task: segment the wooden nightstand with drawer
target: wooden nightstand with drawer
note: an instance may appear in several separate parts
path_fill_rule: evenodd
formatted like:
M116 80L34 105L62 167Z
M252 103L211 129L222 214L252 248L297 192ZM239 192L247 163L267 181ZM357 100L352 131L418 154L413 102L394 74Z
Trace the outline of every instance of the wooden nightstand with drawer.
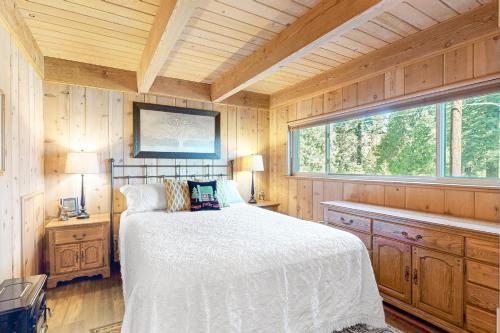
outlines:
M86 276L102 275L105 279L110 276L109 254L109 228L110 218L108 213L91 215L89 219L80 219L73 218L67 221L60 221L56 219L51 220L46 226L46 244L49 273L50 274L47 284L48 288L55 288L58 282L71 280L77 277Z
M277 209L280 204L277 202L261 200L260 200L256 202L258 203L252 204L253 205L257 207L273 211L277 211Z

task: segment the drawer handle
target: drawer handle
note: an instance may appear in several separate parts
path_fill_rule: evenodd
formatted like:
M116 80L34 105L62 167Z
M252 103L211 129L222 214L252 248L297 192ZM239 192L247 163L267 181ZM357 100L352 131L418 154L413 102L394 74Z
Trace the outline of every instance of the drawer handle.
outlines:
M408 283L410 276L410 267L408 266L405 267L404 277L405 281L407 281Z
M75 233L73 236L74 239L77 240L82 240L86 237L86 233L85 233L80 237L78 237Z
M418 285L418 273L417 269L414 269L413 272L413 283L416 285Z
M419 234L415 236L417 237L412 238L414 237L409 237L408 233L405 231L404 230L401 234L407 239L413 241L417 241L424 238L422 237L424 236L419 235Z
M354 220L352 219L348 220L350 221L345 221L347 220L343 217L340 218L341 222L342 223L346 225L350 225L354 223Z

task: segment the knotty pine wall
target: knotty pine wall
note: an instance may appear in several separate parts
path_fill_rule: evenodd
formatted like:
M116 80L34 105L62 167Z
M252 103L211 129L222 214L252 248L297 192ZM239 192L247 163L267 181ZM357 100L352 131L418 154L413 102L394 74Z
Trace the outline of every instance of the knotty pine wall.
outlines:
M373 103L403 99L407 96L445 88L450 85L464 85L470 82L500 76L500 35L475 42L428 58L397 66L385 73L356 82L321 95L271 110L270 130L271 164L270 185L271 197L280 202L279 211L294 216L309 220L322 220L324 216L319 202L326 200L345 200L436 213L500 222L500 196L499 189L462 186L449 186L425 184L415 184L400 182L368 181L287 176L287 140L288 122L320 116L324 114L353 110L360 106L366 107Z
M86 199L89 212L110 212L109 158L114 158L117 164L171 164L186 165L186 163L209 164L212 160L132 159L133 130L132 125L132 102L136 101L217 111L221 113L221 159L213 162L217 164L225 164L229 161L253 153L263 154L266 172L256 174L256 191L262 190L267 193L269 184L269 110L199 102L190 100L150 95L141 95L50 83L44 83L45 163L46 201L46 216L56 216L58 212L57 203L59 198L66 196L80 196L80 175L68 175L64 173L66 154L70 151L94 151L99 153L101 162L100 175L86 175ZM249 172L235 172L240 186L240 191L245 198L249 197L251 177ZM117 175L140 175L140 169L127 169L125 174L122 169L117 169ZM115 211L120 211L124 209L121 195L115 195ZM149 175L174 173L172 169L165 170L155 168L149 170ZM192 168L186 173L200 172L199 168ZM123 182L117 181L115 191ZM182 167L181 172L186 172L186 168Z
M41 269L42 261L42 240L44 223L44 204L43 199L44 183L43 160L44 155L43 146L43 137L42 81L22 54L7 31L0 27L0 89L5 95L5 134L4 132L6 172L0 176L0 281L9 278L38 273Z

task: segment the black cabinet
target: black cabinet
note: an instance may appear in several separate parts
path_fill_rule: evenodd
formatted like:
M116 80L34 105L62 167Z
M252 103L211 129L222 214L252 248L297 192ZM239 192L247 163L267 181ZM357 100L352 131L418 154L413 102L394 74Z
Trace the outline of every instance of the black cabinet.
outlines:
M0 333L45 333L48 328L46 322L46 299L44 289L47 278L46 274L21 278L5 280L0 286Z

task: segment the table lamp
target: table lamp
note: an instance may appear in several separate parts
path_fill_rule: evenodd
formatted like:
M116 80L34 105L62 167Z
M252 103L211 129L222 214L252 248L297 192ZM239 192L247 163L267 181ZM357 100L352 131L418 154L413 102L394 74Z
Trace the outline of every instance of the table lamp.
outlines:
M99 171L99 165L98 158L96 153L82 152L74 152L72 153L68 153L66 161L65 173L70 174L81 174L81 196L80 203L81 207L80 214L76 217L79 219L85 219L89 218L89 214L86 212L85 207L84 182L84 174L97 174Z
M252 175L251 196L250 201L249 199L248 203L253 204L257 203L257 200L255 199L254 178L254 172L259 172L264 171L264 169L263 160L262 155L253 154L255 155L250 155L243 158L242 161L242 171L251 171Z

